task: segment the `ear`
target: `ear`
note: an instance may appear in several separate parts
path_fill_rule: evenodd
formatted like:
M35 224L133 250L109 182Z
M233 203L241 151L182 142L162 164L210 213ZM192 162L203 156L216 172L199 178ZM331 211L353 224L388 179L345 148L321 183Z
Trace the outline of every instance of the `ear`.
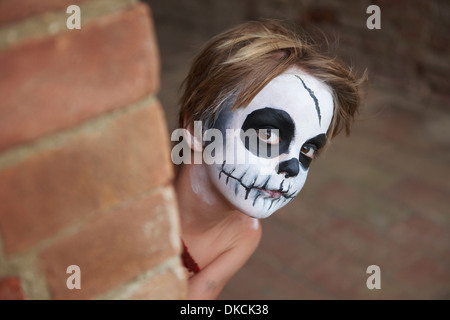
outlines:
M194 121L194 123L190 122L189 124L186 124L186 118L184 121L184 126L183 137L187 144L190 148L192 150L195 152L200 152L200 154L203 150L203 142L202 138L203 132L202 128L201 121Z

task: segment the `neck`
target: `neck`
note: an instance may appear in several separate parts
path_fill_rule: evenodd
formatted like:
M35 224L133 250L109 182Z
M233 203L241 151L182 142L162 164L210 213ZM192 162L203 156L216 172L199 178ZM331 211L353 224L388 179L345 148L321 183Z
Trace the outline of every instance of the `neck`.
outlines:
M231 205L215 187L210 181L207 170L207 166L203 164L182 164L178 169L174 184L176 190L180 215L182 233L195 231L196 232L206 231L219 224L231 216L240 212Z

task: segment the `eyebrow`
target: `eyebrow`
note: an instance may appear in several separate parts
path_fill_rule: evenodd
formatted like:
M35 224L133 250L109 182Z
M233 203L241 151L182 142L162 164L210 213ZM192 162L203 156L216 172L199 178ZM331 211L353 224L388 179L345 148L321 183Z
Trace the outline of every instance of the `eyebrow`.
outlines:
M317 113L319 121L319 125L321 126L321 114L319 106L319 103L317 98L314 94L313 90L306 86L305 82L302 80L300 76L296 75L295 75L302 83L303 87L307 90L312 99L313 99Z

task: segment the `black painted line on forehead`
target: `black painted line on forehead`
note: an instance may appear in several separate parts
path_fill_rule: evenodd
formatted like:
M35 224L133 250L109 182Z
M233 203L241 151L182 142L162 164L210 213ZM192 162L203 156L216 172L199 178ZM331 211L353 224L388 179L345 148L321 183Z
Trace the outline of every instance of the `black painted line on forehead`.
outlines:
M321 114L319 106L319 104L318 100L314 94L313 90L312 90L306 86L305 82L297 75L295 75L302 83L303 87L306 89L313 100L314 101L316 110L318 115L319 120L319 124L321 127Z

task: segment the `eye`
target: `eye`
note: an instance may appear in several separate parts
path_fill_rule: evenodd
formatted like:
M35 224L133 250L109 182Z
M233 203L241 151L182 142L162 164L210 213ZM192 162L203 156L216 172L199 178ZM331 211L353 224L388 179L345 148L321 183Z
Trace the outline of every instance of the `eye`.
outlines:
M259 139L269 144L277 144L280 142L279 131L278 129L258 129L257 132L258 139Z
M308 157L312 159L314 159L317 152L317 151L313 146L305 145L301 147L301 153Z

